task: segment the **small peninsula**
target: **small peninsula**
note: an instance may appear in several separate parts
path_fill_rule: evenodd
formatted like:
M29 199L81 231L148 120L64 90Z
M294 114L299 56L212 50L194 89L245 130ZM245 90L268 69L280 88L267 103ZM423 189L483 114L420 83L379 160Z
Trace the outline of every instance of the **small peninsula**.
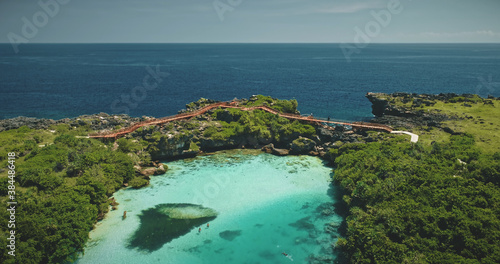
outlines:
M233 101L239 107L214 107L198 115L188 115L220 102L204 99L189 104L179 114L190 118L155 123L158 119L151 117L134 118L124 115L95 114L60 120L38 119L22 117L0 121L0 199L5 203L9 200L8 153L16 153L16 227L17 231L16 259L8 258L8 210L0 211L1 233L0 263L60 263L75 260L85 247L89 232L111 210L120 210L120 201L113 199L113 193L122 188L141 188L147 186L152 177L163 174L169 169L162 161L181 159L228 149L256 149L276 155L311 155L320 157L334 169L333 184L342 190L342 203L324 210L337 210L345 220L342 224L329 226L342 236L330 247L343 254L338 263L500 263L500 134L500 98L450 94L431 95L400 93L389 94L367 93L375 117L371 123L329 124L314 117L290 118L299 116L297 100L282 100L260 95ZM216 213L199 205L169 204L146 212L168 220L169 226L185 225L179 234L163 230L167 237L153 239L167 240L215 217ZM209 210L207 215L189 221L171 216L188 208ZM333 263L333 259L326 255L313 259L310 263ZM222 238L230 240L241 234L234 230L221 233ZM404 131L419 136L418 142L411 142L411 136L395 134L389 131ZM97 135L110 135L117 131L128 131L115 138L91 138ZM147 250L132 240L130 247ZM164 243L152 240L150 247L155 248Z

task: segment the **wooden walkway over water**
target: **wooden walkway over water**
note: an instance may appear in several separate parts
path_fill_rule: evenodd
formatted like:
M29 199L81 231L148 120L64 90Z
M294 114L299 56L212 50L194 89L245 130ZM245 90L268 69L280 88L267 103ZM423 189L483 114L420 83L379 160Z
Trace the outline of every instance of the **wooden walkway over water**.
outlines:
M292 120L297 120L314 123L323 124L333 124L339 126L346 126L354 128L352 129L374 130L383 131L391 133L394 130L388 126L380 124L363 122L352 122L334 121L326 119L313 117L314 116L304 116L286 113L281 113L276 110L266 106L246 107L242 107L238 106L237 102L221 102L208 105L195 111L162 118L149 120L137 123L125 128L119 130L102 132L100 133L94 133L89 135L90 138L112 138L116 139L134 131L141 127L155 125L159 125L174 121L186 119L201 115L215 108L230 108L239 109L245 111L252 111L258 109ZM324 125L325 128L334 129L333 127Z

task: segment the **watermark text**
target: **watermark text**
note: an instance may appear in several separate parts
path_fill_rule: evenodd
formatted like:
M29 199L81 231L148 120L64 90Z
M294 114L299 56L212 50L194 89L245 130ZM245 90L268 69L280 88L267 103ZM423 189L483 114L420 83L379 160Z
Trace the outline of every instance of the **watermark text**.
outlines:
M13 151L8 154L8 194L7 209L9 217L8 224L9 235L10 235L7 239L8 241L7 246L8 250L8 254L15 257L16 245L16 225L15 227L16 219L16 205L17 205L15 193L15 181L16 173L15 169L16 155Z
M371 9L370 13L373 19L367 22L363 28L357 27L359 26L354 27L355 36L352 43L340 43L339 46L342 51L345 58L347 62L351 62L351 56L354 54L358 54L371 43L374 38L378 37L381 33L383 28L386 28L391 22L394 15L401 14L404 9L404 7L399 0L389 0L385 9L380 10L376 11Z
M19 53L19 45L22 44L29 43L30 40L36 37L40 29L44 28L48 24L50 19L55 17L59 13L61 9L61 5L65 5L71 1L69 0L39 0L38 5L41 9L32 15L31 19L24 16L20 19L23 23L19 34L10 31L7 35L8 40L16 54Z
M475 90L475 94L476 94L480 95L482 92L486 90L488 94L492 94L496 91L496 87L500 87L500 82L493 82L493 78L491 74L487 77L489 78L485 78L482 76L478 77L479 84L476 86Z
M233 12L237 6L238 7L244 1L242 0L216 0L213 2L213 6L221 22L223 22L225 18L225 14L228 12Z
M148 94L148 91L151 91L157 88L159 84L163 83L163 79L170 75L169 73L159 71L161 66L157 65L155 71L149 66L145 68L148 73L143 79L142 86L137 86L133 88L129 94L121 94L120 98L113 101L111 105L111 110L115 113L122 113L129 114L131 109L135 109L139 103L145 100Z

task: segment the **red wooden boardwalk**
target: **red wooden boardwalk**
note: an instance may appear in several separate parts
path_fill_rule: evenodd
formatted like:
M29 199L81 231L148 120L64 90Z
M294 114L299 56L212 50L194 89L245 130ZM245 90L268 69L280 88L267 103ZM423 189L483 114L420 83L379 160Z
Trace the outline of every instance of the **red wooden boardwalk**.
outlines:
M252 111L258 109L272 113L288 119L305 121L315 123L326 123L345 126L351 126L352 128L370 130L379 130L389 132L394 131L391 127L375 123L357 122L351 122L353 123L346 122L334 121L304 116L286 113L281 113L276 110L266 106L248 107L240 107L234 102L221 102L208 105L196 111L176 115L162 118L149 120L137 123L129 127L114 131L109 131L98 133L94 133L89 135L90 138L118 138L134 131L143 126L158 125L178 120L186 119L201 115L210 110L218 107L225 108L233 108L245 111ZM333 129L332 127L328 126L328 128Z

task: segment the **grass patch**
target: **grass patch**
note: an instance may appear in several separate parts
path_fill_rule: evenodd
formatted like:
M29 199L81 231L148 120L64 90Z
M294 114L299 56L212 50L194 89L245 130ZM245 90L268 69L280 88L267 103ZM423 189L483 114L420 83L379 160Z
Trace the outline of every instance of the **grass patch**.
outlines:
M190 150L195 151L199 151L200 149L198 145L194 142L191 142L190 145Z
M491 102L486 104L481 101L475 100L475 102L466 102L446 103L441 101L437 102L432 106L425 106L423 110L428 110L437 113L445 114L455 119L443 122L443 126L451 128L454 132L467 133L474 135L477 147L487 153L492 153L500 151L500 134L497 132L500 131L500 101L496 100L484 100L484 102ZM426 132L423 128L414 132L421 134L421 141L425 144L429 144L433 141L440 142L448 141L450 134L438 129L432 129Z

